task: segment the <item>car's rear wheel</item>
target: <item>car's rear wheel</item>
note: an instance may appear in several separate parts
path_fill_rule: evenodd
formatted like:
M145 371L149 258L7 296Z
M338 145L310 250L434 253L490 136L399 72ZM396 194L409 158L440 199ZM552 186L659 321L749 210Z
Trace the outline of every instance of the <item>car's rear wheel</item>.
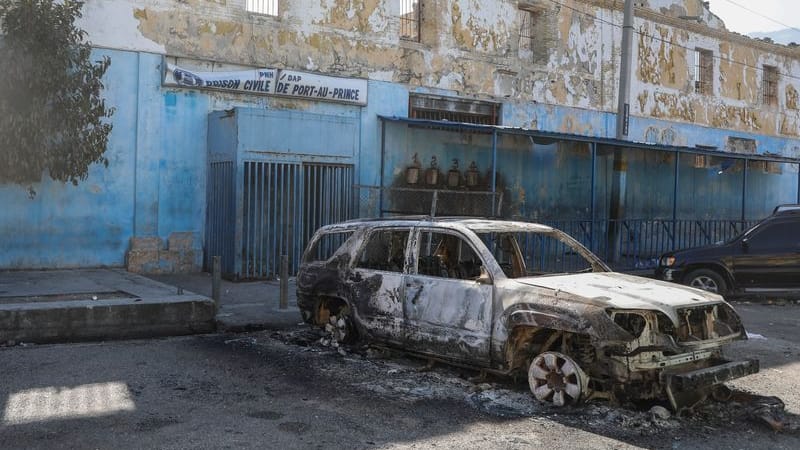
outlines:
M684 281L686 285L722 295L727 292L727 285L723 277L713 270L707 269L698 269L689 273L686 277Z
M585 395L588 378L575 361L568 356L561 353L548 351L540 354L531 361L528 372L528 379L530 388L535 397L540 401L558 406L570 405L579 403Z
M329 323L325 325L326 331L330 332L334 341L341 344L351 344L357 341L358 337L357 332L353 323L350 310L348 306L345 306L340 309L336 315L331 315L329 319Z

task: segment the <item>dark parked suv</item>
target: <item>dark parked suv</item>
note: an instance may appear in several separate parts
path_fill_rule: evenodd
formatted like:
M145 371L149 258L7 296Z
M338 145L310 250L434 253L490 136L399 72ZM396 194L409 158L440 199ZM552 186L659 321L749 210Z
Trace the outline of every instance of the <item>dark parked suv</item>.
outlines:
M659 279L677 282L725 295L770 295L792 293L800 296L800 205L782 205L777 207L772 215L729 242L717 245L676 251L664 254L660 259L656 274Z

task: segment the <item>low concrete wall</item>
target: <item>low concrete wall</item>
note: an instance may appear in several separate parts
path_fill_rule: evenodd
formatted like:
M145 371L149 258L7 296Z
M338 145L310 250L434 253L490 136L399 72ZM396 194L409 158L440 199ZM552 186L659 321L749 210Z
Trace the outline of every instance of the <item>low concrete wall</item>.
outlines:
M82 300L0 305L0 343L16 342L47 343L138 338L211 332L215 330L215 307L212 299L189 294L151 300L138 299Z

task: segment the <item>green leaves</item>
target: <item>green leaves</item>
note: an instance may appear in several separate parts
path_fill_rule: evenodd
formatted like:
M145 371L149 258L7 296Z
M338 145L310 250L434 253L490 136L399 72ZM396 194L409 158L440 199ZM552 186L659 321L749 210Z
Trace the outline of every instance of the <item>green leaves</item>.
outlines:
M74 25L75 20L80 17L83 2L66 0L57 3L52 0L0 0L0 116L0 181L24 184L39 181L45 168L53 179L77 185L79 180L85 180L90 166L96 162L108 167L108 160L104 157L112 125L105 120L113 115L113 109L106 106L101 94L103 87L102 78L110 64L108 56L100 61L91 61L91 46L85 39L86 33Z

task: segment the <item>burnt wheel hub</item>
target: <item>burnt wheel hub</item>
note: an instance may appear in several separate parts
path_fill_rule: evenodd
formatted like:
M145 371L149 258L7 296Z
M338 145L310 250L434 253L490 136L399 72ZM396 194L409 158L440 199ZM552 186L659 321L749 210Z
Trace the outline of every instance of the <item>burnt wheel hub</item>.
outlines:
M528 376L530 389L538 400L558 406L563 406L579 402L585 390L586 376L574 360L563 354L555 352L545 352L535 357L530 365Z

